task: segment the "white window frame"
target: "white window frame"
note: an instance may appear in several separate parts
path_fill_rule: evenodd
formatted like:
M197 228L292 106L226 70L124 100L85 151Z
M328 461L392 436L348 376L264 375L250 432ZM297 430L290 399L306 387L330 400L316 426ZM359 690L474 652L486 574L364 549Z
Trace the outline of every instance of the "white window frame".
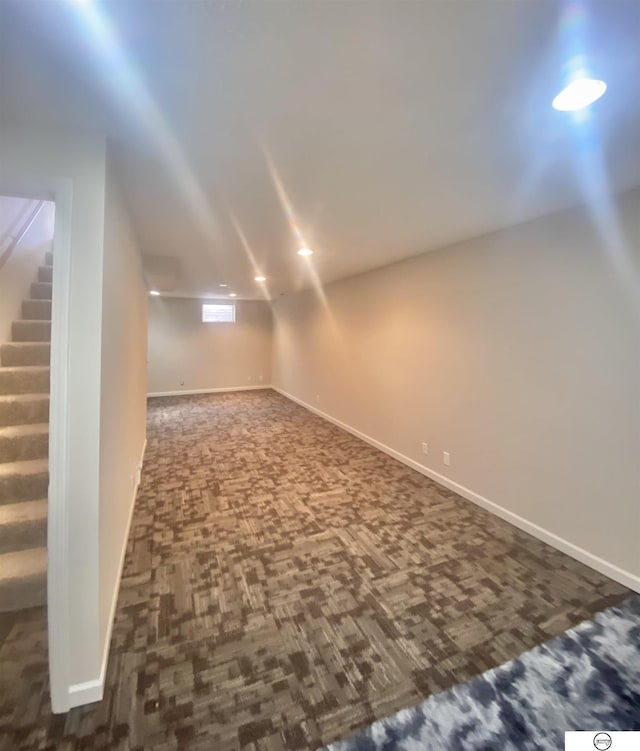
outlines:
M203 323L236 323L236 305L232 303L202 303L201 312L201 319Z

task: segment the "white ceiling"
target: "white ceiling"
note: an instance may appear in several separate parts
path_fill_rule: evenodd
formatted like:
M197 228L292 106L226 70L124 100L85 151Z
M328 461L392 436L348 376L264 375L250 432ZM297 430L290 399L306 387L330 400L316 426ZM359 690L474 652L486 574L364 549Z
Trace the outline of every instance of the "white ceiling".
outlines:
M261 297L253 277L259 270L268 277L266 292L271 298L309 284L314 272L324 283L581 202L602 155L611 191L640 185L640 1L553 2L546 0L284 0L131 0L28 2L20 11L23 30L35 38L94 117L98 112L109 135L144 253L180 257L184 275L176 294L210 295L224 282L241 297ZM567 63L576 50L584 53L594 75L607 81L610 89L584 122L551 109L550 101L561 87ZM119 69L117 47L105 47L95 18L111 23L130 67ZM297 256L293 220L315 253L310 263ZM285 193L292 211L288 218L281 202ZM280 198L274 182L281 180Z

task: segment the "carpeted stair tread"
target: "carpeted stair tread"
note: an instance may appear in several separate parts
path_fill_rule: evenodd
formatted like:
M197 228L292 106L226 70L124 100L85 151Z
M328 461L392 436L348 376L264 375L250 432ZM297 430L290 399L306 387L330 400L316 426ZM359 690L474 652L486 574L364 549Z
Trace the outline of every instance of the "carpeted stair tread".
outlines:
M48 504L46 498L18 503L0 505L0 554L30 548L34 548L46 545L47 529L47 514Z
M0 426L5 426L34 423L39 423L48 420L49 410L49 394L23 394L21 395L0 395Z
M51 321L39 320L18 320L12 322L12 337L14 342L50 342L51 336Z
M38 282L52 283L52 274L53 270L52 266L46 265L38 267Z
M15 438L38 434L43 435L48 435L48 423L33 423L35 424L19 425L15 425L0 427L0 438Z
M30 295L32 299L45 300L52 301L52 283L37 282L31 283L31 295Z
M49 366L17 366L15 367L6 367L0 368L0 395L44 393L48 393L49 389Z
M46 586L47 554L46 547L37 547L0 555L0 613L44 604L46 600Z
M0 361L3 367L16 367L36 365L47 366L50 361L50 342L12 342L0 345Z
M0 463L19 461L48 457L48 450L49 428L48 423L33 423L28 424L0 427Z
M22 315L23 319L38 320L51 320L52 308L52 302L49 300L43 300L25 299L22 303Z
M48 492L48 460L44 458L11 462L0 463L0 504L9 504L17 502L34 500L46 496Z

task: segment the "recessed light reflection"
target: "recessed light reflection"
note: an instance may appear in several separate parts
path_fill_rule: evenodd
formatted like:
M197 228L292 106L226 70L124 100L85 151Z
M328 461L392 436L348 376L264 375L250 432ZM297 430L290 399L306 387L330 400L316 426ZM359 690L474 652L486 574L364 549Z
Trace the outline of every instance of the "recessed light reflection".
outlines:
M222 283L218 285L219 287L224 288L228 287L228 284L226 284Z
M604 81L583 77L572 81L552 100L552 107L557 110L562 111L575 111L580 110L588 106L597 100L605 93L607 86Z
M266 277L260 275L255 277L255 281L260 282L264 282L266 281Z
M308 257L306 256L310 256L313 254L313 250L309 249L311 248L304 247L297 251L298 255Z
M233 293L229 293L229 297L237 297L237 293L231 292Z
M154 296L159 296L160 294L160 292L156 290L150 290L149 293L149 295Z

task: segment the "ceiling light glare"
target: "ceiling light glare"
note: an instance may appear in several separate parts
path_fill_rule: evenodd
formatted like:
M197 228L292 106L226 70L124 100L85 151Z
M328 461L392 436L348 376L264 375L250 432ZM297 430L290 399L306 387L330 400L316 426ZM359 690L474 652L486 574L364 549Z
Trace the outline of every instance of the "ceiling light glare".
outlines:
M237 297L237 293L233 292L231 293L229 293L229 297Z
M264 282L266 281L266 277L265 277L261 275L255 277L255 281L258 282Z
M224 288L228 287L228 284L226 284L222 283L218 285L219 287Z
M306 257L310 256L313 254L313 250L310 249L310 248L304 247L297 251L298 255Z
M159 296L160 294L160 292L156 290L150 290L149 293L149 295L154 296Z
M575 111L583 109L597 100L605 93L607 86L604 81L588 78L577 78L572 81L553 99L552 104L553 108L560 111Z

